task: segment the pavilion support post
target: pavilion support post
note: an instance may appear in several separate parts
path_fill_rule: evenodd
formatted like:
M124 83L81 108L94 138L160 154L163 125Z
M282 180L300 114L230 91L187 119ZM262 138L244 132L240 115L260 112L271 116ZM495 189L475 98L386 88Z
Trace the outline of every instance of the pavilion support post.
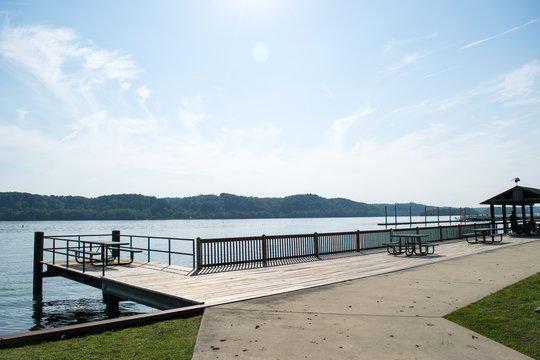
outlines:
M522 210L522 216L523 226L525 226L527 222L526 220L525 205L523 205L521 206Z
M490 204L490 210L491 222L491 226L492 228L496 228L495 215L495 213L494 204Z
M44 236L44 232L35 232L34 247L34 258L33 281L33 295L34 299L42 297L43 279L43 263L42 265L43 258Z
M506 206L507 205L502 205L502 209L503 223L503 233L506 234L508 233L507 219Z
M534 221L533 208L533 204L531 204L530 207L530 221L532 222Z

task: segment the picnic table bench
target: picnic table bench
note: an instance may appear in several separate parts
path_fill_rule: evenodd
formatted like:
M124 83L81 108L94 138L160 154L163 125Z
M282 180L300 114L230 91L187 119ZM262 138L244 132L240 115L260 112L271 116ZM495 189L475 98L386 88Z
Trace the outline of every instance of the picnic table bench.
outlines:
M126 247L130 243L124 242L97 240L81 240L77 247L69 248L68 251L74 253L75 259L78 263L89 263L93 266L116 265L127 265L132 263L134 259L134 254L142 252L142 250ZM121 261L120 253L125 252L130 253L128 261Z
M497 236L499 237L498 242L501 242L503 234L498 232L499 228L478 228L471 230L474 232L463 234L463 235L468 243L472 244L480 242L479 237L481 238L481 242L487 243L487 235L492 239L489 243L494 243ZM470 239L474 237L474 240Z
M388 253L394 255L398 255L404 253L408 256L415 254L418 255L425 256L430 254L434 254L435 248L439 244L432 242L421 242L422 237L428 236L427 234L405 233L391 233L390 237L391 241L382 245L385 245Z

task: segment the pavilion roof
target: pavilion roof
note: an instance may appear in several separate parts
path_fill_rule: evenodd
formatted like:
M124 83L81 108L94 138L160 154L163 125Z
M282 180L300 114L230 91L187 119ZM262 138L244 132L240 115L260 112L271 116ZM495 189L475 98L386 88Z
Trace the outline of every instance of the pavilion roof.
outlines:
M540 189L518 186L516 186L505 191L495 196L480 203L480 204L507 205L532 205L540 202Z

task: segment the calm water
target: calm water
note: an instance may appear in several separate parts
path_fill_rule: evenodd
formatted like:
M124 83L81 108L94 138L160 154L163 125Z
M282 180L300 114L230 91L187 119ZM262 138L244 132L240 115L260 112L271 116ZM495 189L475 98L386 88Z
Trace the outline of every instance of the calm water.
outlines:
M107 317L102 299L101 290L59 277L43 279L43 299L39 302L32 299L33 240L35 231L43 231L46 235L89 234L109 234L113 230L120 230L122 234L162 236L186 238L202 238L284 234L384 229L376 224L384 222L384 218L321 218L317 219L260 219L238 220L174 220L152 221L66 221L0 222L0 335L104 319ZM121 316L148 312L157 310L135 303L126 301L120 303ZM191 267L191 259L186 258L183 265ZM408 218L398 218L398 221L408 221ZM412 220L423 221L423 217Z

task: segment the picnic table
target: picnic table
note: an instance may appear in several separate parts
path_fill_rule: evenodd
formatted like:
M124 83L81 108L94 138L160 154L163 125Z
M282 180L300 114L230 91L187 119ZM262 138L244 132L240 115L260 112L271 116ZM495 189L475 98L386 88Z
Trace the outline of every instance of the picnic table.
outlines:
M99 266L104 267L108 265L127 265L132 263L134 259L134 253L142 251L125 247L131 244L128 242L123 242L107 240L101 240L97 239L93 240L82 239L77 241L78 245L67 249L74 254L76 262L83 264L83 267L87 262L93 266ZM129 252L131 257L126 261L121 261L120 252Z
M428 234L404 233L391 233L390 237L391 241L389 243L385 243L388 253L394 255L398 255L404 253L408 256L415 254L424 256L430 254L434 254L435 246L439 245L431 242L422 242L422 238L428 236Z
M495 239L498 235L499 237L499 242L502 241L502 235L504 234L498 233L499 228L494 228L488 227L490 228L480 228L472 229L473 233L465 234L466 240L469 243L478 243L479 241L479 237L481 238L481 242L486 243L488 235L491 239L490 243L494 243L496 241ZM474 236L474 241L469 239L473 237L471 236Z

